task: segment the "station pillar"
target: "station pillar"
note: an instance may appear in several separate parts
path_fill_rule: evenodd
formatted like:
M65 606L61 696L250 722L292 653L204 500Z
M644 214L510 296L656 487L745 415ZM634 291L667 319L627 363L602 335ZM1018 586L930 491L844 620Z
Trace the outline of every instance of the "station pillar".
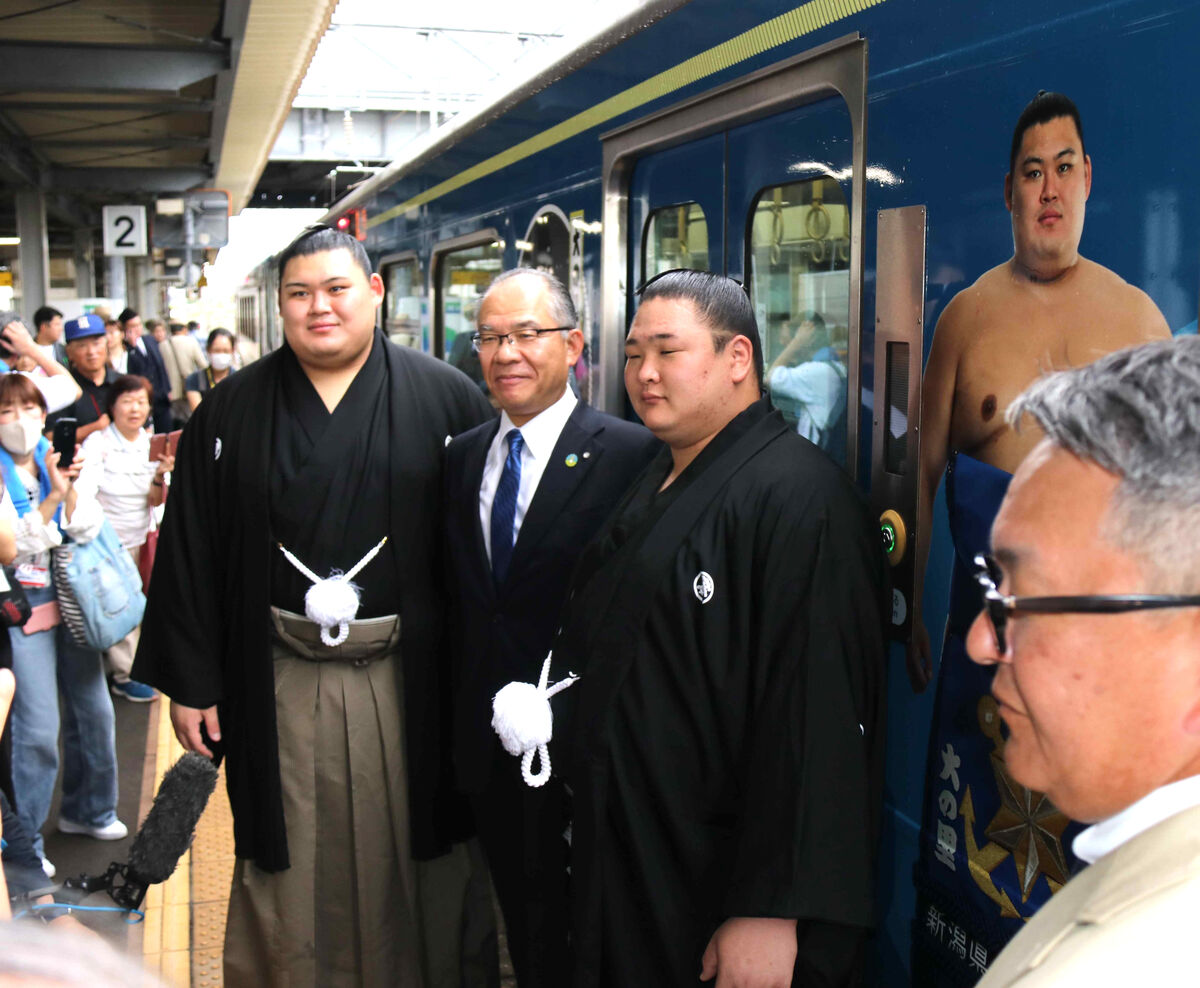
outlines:
M17 231L20 242L18 256L20 268L20 310L30 319L35 310L46 304L49 287L49 262L45 199L41 189L27 188L16 191L15 200Z
M120 256L106 256L105 261L106 273L105 296L111 299L122 300L127 306L127 287L125 258ZM114 316L118 313L114 312Z
M74 238L74 260L76 291L79 298L88 298L97 296L94 263L94 249L91 230L87 228L75 229Z

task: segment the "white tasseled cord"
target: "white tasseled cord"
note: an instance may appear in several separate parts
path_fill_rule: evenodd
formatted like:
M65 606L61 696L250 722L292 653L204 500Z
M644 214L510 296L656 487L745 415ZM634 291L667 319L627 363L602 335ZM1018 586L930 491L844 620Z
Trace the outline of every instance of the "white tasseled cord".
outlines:
M324 644L331 647L342 644L349 637L349 622L355 619L360 602L358 589L351 581L381 550L388 540L386 535L350 570L343 574L335 571L329 578L323 579L315 574L284 546L278 542L280 550L292 565L314 584L305 594L305 606L306 616L321 627L321 639ZM334 637L331 632L335 626L339 631Z
M493 700L493 727L508 753L522 757L521 769L524 780L530 787L540 787L550 779L551 771L548 744L552 737L553 719L549 701L552 696L574 684L579 677L571 674L551 687L546 687L553 653L548 653L543 665L538 685L519 682L510 683L497 692ZM532 766L534 755L540 756L539 772L534 776Z

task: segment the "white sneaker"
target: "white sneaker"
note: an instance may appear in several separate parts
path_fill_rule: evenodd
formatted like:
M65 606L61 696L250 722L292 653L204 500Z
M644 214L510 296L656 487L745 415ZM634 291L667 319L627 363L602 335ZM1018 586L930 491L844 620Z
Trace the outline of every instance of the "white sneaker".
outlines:
M63 833L87 836L98 840L111 841L124 839L128 834L128 828L123 822L116 820L109 824L101 827L85 825L60 817L58 821L58 830Z
M41 859L41 866L46 877L52 879L56 873L56 867L46 857L42 856Z

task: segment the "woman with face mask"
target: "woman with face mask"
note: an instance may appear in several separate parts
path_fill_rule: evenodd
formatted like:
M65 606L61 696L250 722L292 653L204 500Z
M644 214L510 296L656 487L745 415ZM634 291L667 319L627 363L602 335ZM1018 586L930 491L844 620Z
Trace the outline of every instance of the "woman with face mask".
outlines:
M78 454L64 470L43 434L47 407L39 389L21 373L0 376L0 474L17 510L15 570L34 612L24 627L8 629L13 655L13 668L19 685L12 710L13 784L20 819L31 834L48 876L55 869L44 857L41 830L49 813L58 767L61 692L64 777L58 829L107 841L124 838L128 829L116 816L118 793L114 717L100 653L75 642L59 614L49 550L62 543L64 534L81 544L97 536L105 518L96 499L76 491L74 484L84 461Z
M107 427L88 436L81 448L84 464L75 486L78 496L95 497L114 531L137 565L141 548L150 530L152 509L163 503L165 476L173 467L174 457L150 460L150 435L145 428L151 411L152 387L145 377L124 374L110 384L105 411L111 423ZM131 679L130 674L140 631L135 628L127 637L104 653L112 694L134 702L150 702L157 694L153 688Z
M185 384L185 394L193 412L200 403L205 392L209 391L233 372L233 361L235 349L235 340L233 335L228 329L216 328L209 333L206 349L210 366L204 369L188 375Z

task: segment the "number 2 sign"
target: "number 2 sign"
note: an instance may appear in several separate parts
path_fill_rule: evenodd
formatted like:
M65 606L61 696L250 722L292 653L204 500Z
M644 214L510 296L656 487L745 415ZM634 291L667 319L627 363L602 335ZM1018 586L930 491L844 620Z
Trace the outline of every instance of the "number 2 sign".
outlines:
M103 240L104 254L108 256L142 256L147 254L147 224L145 207L140 205L109 205L102 208Z

